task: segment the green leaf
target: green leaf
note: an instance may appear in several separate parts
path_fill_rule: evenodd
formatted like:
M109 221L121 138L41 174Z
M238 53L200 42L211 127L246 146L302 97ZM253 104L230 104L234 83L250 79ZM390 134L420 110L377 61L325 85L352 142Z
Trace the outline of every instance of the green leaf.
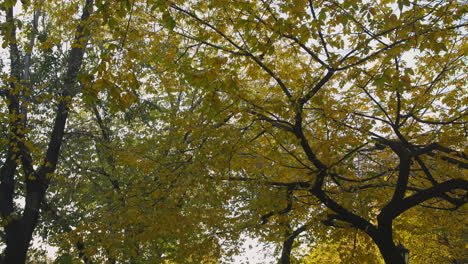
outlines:
M163 13L162 17L164 26L165 26L170 30L172 31L175 27L176 26L176 22L172 17L168 11L167 11Z
M319 20L326 20L327 16L325 12L320 12L319 15Z

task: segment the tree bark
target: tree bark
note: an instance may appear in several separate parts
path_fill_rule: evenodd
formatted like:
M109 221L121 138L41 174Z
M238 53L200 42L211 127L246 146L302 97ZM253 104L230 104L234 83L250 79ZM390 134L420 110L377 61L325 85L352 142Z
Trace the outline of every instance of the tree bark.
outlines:
M69 100L79 92L76 88L77 76L82 64L86 42L86 35L88 34L82 22L76 30L75 44L79 44L70 50L66 72L61 95L64 100L61 100L57 108L54 123L46 153L43 163L37 171L32 170L32 162L28 152L23 149L22 142L17 142L21 151L13 154L20 154L26 176L26 197L25 206L22 215L14 215L13 206L16 167L16 161L10 161L11 158L7 159L1 170L0 185L1 196L0 204L1 214L2 218L7 219L7 225L5 226L6 246L4 253L4 258L0 260L1 264L21 264L26 262L27 254L34 231L38 223L41 205L44 201L49 182L48 175L55 172L63 139L64 132L69 112ZM12 75L19 75L19 73L15 74L20 68L20 63L14 64L18 61L20 57L17 51L16 40L10 44ZM93 3L93 0L86 0L81 17L81 22L85 21L89 18ZM10 124L13 136L11 138L22 136L22 134L15 133L15 129L19 129L14 124ZM12 8L7 11L7 16L9 20L13 20L13 12ZM18 113L18 109L14 110Z
M281 257L279 263L280 264L290 264L291 262L291 255L292 247L294 240L294 238L290 237L284 241L282 250Z
M293 246L294 241L298 235L299 235L307 229L307 225L303 225L297 229L292 232L286 239L283 243L283 246L279 264L290 264L291 262L291 253Z
M381 233L374 237L372 237L373 241L375 242L378 247L381 254L386 264L405 264L405 262L402 255L398 248L394 243L392 238L385 234Z

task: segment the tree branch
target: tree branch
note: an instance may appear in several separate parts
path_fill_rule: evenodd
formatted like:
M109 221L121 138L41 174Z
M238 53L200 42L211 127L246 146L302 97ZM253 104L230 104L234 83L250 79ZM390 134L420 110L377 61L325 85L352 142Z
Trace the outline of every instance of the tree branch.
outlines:
M208 27L227 41L232 45L239 50L244 53L249 57L259 66L273 78L281 88L286 96L290 98L293 96L283 81L267 66L257 57L248 51L244 49L236 43L230 38L214 26L206 21L200 18L195 14L183 9L175 4L171 4L170 7L186 15L191 17L202 24Z
M397 203L392 204L392 206L387 207L382 210L381 215L385 215L389 219L394 219L407 210L413 207L431 199L438 197L442 197L447 192L458 189L464 190L468 190L468 181L463 179L452 179L436 185L430 188L421 191L414 194L403 199Z

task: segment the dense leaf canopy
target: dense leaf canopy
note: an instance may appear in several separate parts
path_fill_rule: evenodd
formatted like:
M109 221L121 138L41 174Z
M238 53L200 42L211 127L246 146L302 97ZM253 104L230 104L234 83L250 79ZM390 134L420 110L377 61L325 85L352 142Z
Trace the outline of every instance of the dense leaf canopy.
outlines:
M404 263L402 245L410 251L410 263L465 263L467 252L466 207L468 184L466 62L467 42L466 31L467 5L461 1L383 0L376 1L350 0L189 0L8 0L0 3L2 25L0 132L0 263L231 263L233 256L240 255L245 238L254 238L276 247L275 257L281 263ZM58 249L52 260L31 244L34 239Z

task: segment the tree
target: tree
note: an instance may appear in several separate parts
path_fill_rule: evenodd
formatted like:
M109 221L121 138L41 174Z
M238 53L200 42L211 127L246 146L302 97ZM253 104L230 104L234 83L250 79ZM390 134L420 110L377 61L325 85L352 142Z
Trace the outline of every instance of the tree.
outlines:
M237 122L252 122L246 135L251 139L247 145L237 149L237 162L244 162L232 172L233 180L258 182L272 186L281 186L291 191L297 200L305 190L329 210L324 223L335 227L341 221L367 234L378 247L386 263L404 263L394 239L394 220L415 206L429 206L456 209L465 204L468 185L466 178L467 161L464 142L466 121L465 64L462 57L467 48L463 43L464 9L457 1L378 1L370 3L365 1L177 1L167 3L171 10L166 15L174 33L190 41L187 48L197 44L205 48L196 52L198 60L193 63L195 69L199 69L206 86L212 87L220 101L235 100L242 110L237 116ZM247 159L252 164L263 164L258 166L245 165ZM215 81L223 82L223 86L215 86ZM247 173L239 177L242 170Z
M77 16L81 0L58 3L51 1L40 1L22 4L23 12L13 17L14 3L7 3L8 14L6 25L16 29L24 17L33 14L33 25L19 35L29 37L27 45L14 38L5 38L5 43L14 51L24 48L25 52L11 55L11 70L15 71L27 64L23 79L4 77L11 85L0 90L9 107L16 99L19 104L3 115L11 122L3 130L11 130L2 143L11 148L4 156L2 175L2 205L8 207L3 215L6 236L3 263L24 262L34 232L61 246L64 253L60 259L78 258L86 263L109 261L176 261L209 262L216 258L219 245L210 232L202 226L212 214L194 214L198 211L220 210L202 203L183 200L188 196L204 199L200 182L193 183L199 190L188 190L180 187L191 184L197 175L207 170L192 169L190 154L203 145L203 139L189 140L190 135L184 130L179 130L177 114L190 115L201 104L196 91L176 90L170 77L158 72L159 62L174 56L170 42L156 38L153 43L145 36L156 34L151 24L146 24L141 12L149 10L140 2L120 1L118 6L111 8L108 1L86 1L78 23L69 17ZM146 96L162 94L162 103L137 99L142 90ZM155 87L159 81L165 82L167 91L158 92ZM26 202L24 209L13 206L24 198ZM204 120L201 110L200 120L193 118L193 122L216 122ZM189 222L184 229L173 223ZM192 251L188 255L187 250L199 247L205 250ZM29 130L15 129L20 123ZM45 135L51 126L55 127L49 136ZM133 152L144 152L138 159ZM41 167L39 162L45 155L46 159ZM25 113L21 116L15 113L19 109ZM181 178L182 173L195 175ZM170 187L178 184L179 192ZM146 57L149 46L152 56ZM164 65L170 69L172 61ZM220 205L224 200L212 201ZM116 27L123 22L127 27ZM104 232L99 235L88 231ZM47 106L58 103L57 108ZM125 243L112 242L125 239ZM146 83L139 84L143 77Z
M49 239L61 248L60 261L109 262L127 262L214 263L234 252L243 232L279 245L282 263L290 263L300 259L291 257L296 244L305 243L318 252L328 247L342 249L352 241L354 247L333 258L348 262L355 259L368 260L378 254L371 250L365 254L359 250L377 248L385 263L404 263L396 244L402 242L412 251L423 250L417 240L429 240L425 233L439 237L431 245L445 245L458 260L461 253L453 248L464 242L458 235L421 219L436 219L450 215L462 219L467 190L466 117L464 19L466 11L458 1L319 1L305 0L283 1L164 1L120 1L88 0L59 3L52 1L22 2L24 15L33 17L30 27L21 14L13 15L15 0L2 3L6 15L3 27L4 48L8 48L10 73L3 75L2 137L0 196L5 248L3 263L24 262L34 230L52 234ZM409 226L418 226L422 232L411 234Z
M84 51L89 33L84 23L88 20L94 2L90 0L85 3L79 22L74 31L74 38L71 42L72 46L68 54L67 62L61 70L61 75L57 89L55 115L45 148L37 153L33 153L33 144L30 140L30 131L34 129L28 119L31 115L30 109L40 109L41 105L36 100L41 87L35 86L42 83L32 83L32 53L39 31L38 21L41 14L41 2L25 2L23 6L32 16L32 25L26 32L25 45L17 35L20 25L14 14L16 1L6 1L2 3L2 9L5 14L5 21L2 26L3 48L8 48L10 74L4 74L2 80L5 84L1 91L6 107L2 107L2 116L6 120L5 143L7 150L3 153L0 181L0 208L2 219L4 223L4 240L6 247L2 259L2 263L24 263L34 229L37 225L39 217L39 209L45 197L50 182L50 178L57 166L65 128L70 109L71 99L80 91L77 87L77 77L83 61ZM16 205L19 193L25 193L21 212Z
M209 201L203 187L209 189L209 185L195 180L207 171L193 160L191 153L200 149L199 142L187 142L188 136L184 137L185 129L179 129L177 124L183 116L189 114L190 109L185 112L182 105L154 107L148 101L134 107L113 113L107 111L105 103L99 105L99 110L79 114L88 121L89 127L80 126L71 130L72 134L88 134L88 138L80 136L66 143L76 146L87 145L92 149L85 149L80 153L76 153L76 148L70 147L72 159L66 160L67 169L62 172L64 177L56 177L58 189L54 189L55 198L66 200L57 202L62 216L66 217L74 229L59 233L52 238L65 254L77 259L82 258L76 244L81 242L84 247L83 253L90 263L111 262L150 263L211 263L219 258L220 248L218 239L210 228L206 228L207 222L214 222L218 214L223 215L227 212L221 208L225 199ZM71 201L76 202L77 212L67 212L67 208L59 205ZM161 122L156 129L152 121ZM96 134L95 130L102 130L102 135ZM197 119L193 117L192 122L198 123ZM156 120L148 120L151 115Z

